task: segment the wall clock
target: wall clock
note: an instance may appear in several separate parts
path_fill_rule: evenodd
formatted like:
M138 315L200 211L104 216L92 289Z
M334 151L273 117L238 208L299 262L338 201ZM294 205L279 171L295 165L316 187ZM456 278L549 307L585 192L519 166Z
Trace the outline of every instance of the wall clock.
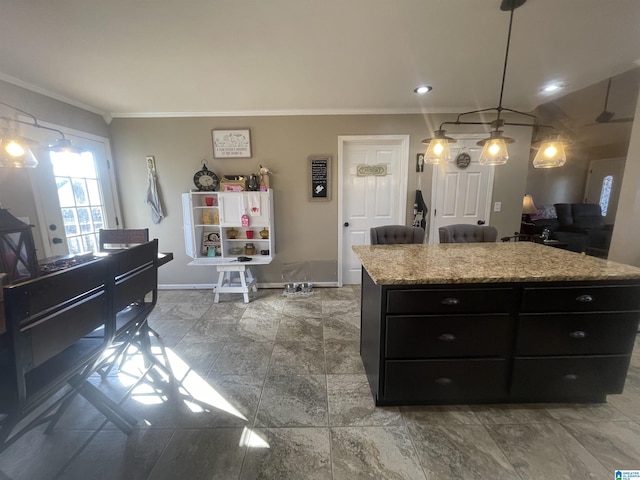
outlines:
M217 189L219 185L219 179L217 175L212 171L208 169L204 160L202 169L195 173L193 179L195 186L201 191L213 191Z

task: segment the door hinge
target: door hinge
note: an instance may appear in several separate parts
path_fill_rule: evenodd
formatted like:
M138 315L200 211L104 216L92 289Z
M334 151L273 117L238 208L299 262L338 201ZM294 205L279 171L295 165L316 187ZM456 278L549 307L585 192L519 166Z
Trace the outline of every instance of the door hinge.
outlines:
M115 218L115 222L116 226L119 226L119 220L117 216Z
M435 208L433 211L434 218L436 215L437 210Z

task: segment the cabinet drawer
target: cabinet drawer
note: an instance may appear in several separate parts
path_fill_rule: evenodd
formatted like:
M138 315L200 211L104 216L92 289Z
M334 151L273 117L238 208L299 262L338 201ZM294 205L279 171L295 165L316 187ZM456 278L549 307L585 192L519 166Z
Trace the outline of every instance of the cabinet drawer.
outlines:
M505 397L507 380L506 373L506 361L499 359L476 359L472 360L439 360L417 361L385 361L384 399L390 401L402 401L414 403L446 402L488 400L495 400Z
M508 314L488 315L411 316L387 316L386 349L385 354L386 358L424 358L460 356L472 357L483 356L502 356L508 351L510 344L510 334L511 316Z
M392 290L388 291L387 304L387 313L410 314L463 313L499 313L511 311L514 297L514 290L509 288L470 288L468 289L436 289Z
M521 315L518 324L516 355L522 356L543 355L575 355L598 354L628 354L632 351L637 330L639 313L633 312L625 313L585 313L579 314Z
M601 286L595 287L591 286L579 287L533 287L524 289L521 311L534 313L553 312L615 311L628 311L640 309L640 286L632 285L627 286L619 285L612 286Z
M512 397L520 401L530 401L543 400L547 401L564 400L578 400L593 399L601 402L603 396L608 393L621 393L623 388L630 357L621 355L615 356L525 358L515 359L513 372Z

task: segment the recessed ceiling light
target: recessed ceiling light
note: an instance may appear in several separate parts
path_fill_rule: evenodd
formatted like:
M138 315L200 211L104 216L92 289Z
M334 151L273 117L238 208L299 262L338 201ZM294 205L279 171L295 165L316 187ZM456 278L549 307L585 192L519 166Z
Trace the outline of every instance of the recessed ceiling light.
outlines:
M543 87L542 91L546 93L552 93L562 88L562 85L557 83L552 83L554 84L548 84L547 86Z
M420 86L414 89L413 92L419 94L423 94L427 93L432 90L432 87L427 85L422 85L424 86Z

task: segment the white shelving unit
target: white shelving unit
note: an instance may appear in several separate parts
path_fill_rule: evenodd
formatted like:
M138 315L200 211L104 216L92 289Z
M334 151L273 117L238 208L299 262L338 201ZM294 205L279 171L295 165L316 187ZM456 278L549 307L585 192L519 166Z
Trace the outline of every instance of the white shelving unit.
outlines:
M250 257L252 261L246 263L256 265L271 263L274 255L275 239L272 190L265 192L208 192L194 191L182 194L185 245L186 253L194 260L188 265L221 265L237 262L237 257L242 256ZM248 217L249 226L242 226L242 217L245 213ZM252 244L256 252L250 251ZM211 205L206 205L209 198Z

